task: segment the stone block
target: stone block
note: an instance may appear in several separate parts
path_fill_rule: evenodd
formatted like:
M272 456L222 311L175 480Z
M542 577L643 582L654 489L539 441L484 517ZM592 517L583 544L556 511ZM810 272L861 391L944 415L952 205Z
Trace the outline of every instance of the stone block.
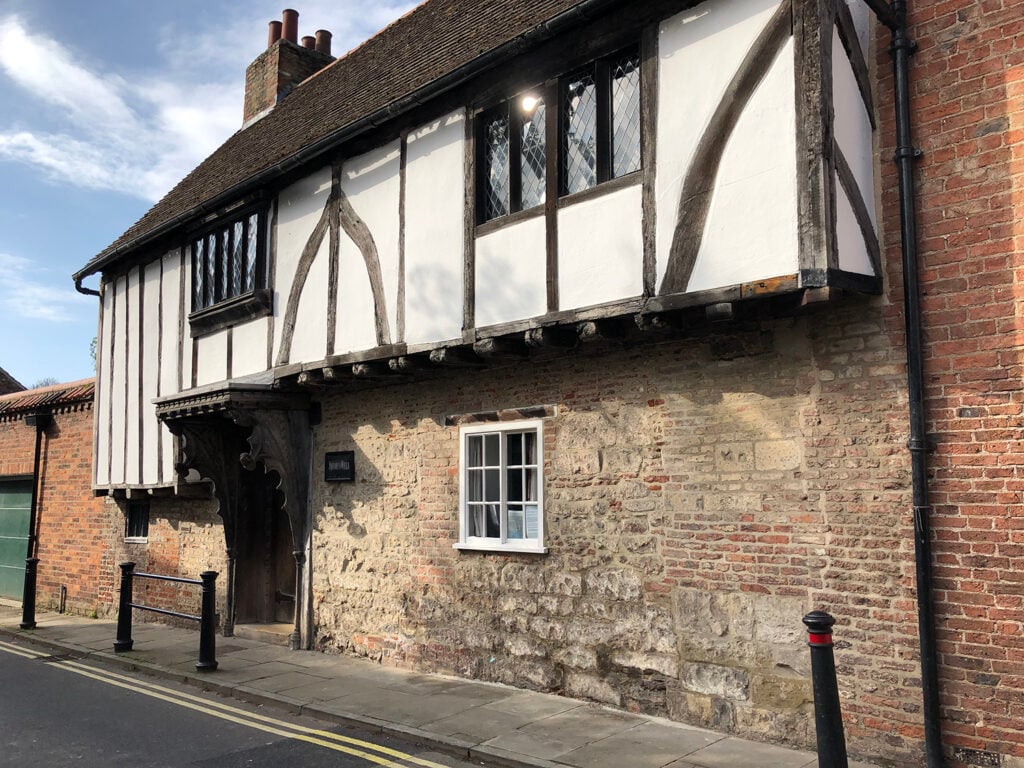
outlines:
M745 701L749 699L750 678L746 670L704 663L687 663L682 666L680 672L680 682L687 689L692 692L715 696L736 701Z
M730 473L753 470L755 466L755 458L753 442L736 442L734 443L722 443L716 446L715 455L715 467L718 472Z
M573 672L565 674L564 685L564 692L568 696L596 701L618 707L621 703L621 694L617 688L598 676Z
M756 469L760 471L776 471L797 469L802 463L802 450L800 444L794 440L771 440L757 442L754 447L755 463Z

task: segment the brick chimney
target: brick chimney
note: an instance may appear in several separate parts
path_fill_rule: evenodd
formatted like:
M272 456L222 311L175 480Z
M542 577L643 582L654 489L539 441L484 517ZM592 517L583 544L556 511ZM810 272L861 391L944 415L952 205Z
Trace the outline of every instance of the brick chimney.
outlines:
M268 48L249 65L246 74L243 122L247 122L274 106L298 84L334 60L330 50L331 33L319 29L314 37L303 38L304 46L298 43L298 11L287 9L282 12L282 20L269 22Z

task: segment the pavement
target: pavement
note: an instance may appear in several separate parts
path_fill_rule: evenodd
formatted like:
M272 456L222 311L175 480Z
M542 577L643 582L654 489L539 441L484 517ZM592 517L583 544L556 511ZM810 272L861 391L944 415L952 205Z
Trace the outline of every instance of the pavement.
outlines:
M133 631L134 647L131 652L113 653L116 621L53 613L38 614L35 630L20 630L21 610L17 604L0 603L0 635L84 658L183 683L228 697L392 736L434 748L457 757L516 768L812 768L818 764L816 754L742 739L656 717L639 715L560 696L522 690L502 685L407 671L384 666L362 659L314 652L298 651L249 639L217 637L217 671L197 673L198 631L154 623L136 623ZM870 768L870 764L851 762L850 768Z

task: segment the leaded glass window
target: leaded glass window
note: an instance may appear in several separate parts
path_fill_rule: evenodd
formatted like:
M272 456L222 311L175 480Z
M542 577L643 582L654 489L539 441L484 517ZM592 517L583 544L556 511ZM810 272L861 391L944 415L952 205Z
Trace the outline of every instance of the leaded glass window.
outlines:
M640 169L641 165L640 64L639 55L634 52L620 58L613 63L611 75L613 177L619 177Z
M569 194L591 188L597 184L597 119L598 115L597 87L593 73L586 73L569 80L564 97L565 129L565 149L564 168L565 190Z
M215 228L194 236L191 242L192 284L192 310L196 311L210 307L232 298L250 293L261 286L263 239L261 235L265 214L259 210L218 224Z
M510 212L510 170L509 165L510 155L509 120L507 113L492 116L485 121L483 141L484 147L484 219L488 220L506 215Z

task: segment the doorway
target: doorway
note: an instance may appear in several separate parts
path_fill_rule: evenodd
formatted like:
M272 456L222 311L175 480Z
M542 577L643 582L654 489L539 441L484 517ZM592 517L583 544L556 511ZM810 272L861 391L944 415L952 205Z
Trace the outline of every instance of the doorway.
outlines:
M244 498L237 525L238 538L235 583L235 624L286 624L290 626L294 623L296 606L296 571L293 540L289 518L281 506L281 494L276 488L278 475L265 473L259 467L256 471L243 473Z

